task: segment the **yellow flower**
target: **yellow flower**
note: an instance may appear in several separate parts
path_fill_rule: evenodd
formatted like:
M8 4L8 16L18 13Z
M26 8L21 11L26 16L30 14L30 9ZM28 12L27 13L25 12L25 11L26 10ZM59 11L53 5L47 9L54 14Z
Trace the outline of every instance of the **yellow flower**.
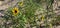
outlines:
M19 12L18 8L16 7L14 7L12 11L13 15L16 16Z
M44 20L44 16L42 16L42 22Z
M19 2L18 4L19 6L23 6L23 2Z

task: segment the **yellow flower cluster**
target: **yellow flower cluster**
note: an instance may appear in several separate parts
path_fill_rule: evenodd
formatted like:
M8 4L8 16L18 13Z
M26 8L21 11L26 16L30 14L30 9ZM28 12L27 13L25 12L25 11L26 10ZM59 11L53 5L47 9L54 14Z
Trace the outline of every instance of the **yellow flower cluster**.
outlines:
M13 15L16 16L19 12L18 8L16 7L14 7L12 11Z

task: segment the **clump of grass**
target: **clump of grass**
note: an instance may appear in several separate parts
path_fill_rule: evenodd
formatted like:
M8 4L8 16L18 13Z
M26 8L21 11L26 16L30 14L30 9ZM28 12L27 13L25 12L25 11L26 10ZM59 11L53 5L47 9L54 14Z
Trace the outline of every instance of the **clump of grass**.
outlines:
M39 16L44 15L44 17L43 16L42 19L44 21L45 19L46 21L45 16L47 15L46 12L47 11L49 10L45 10L42 6L42 1L44 0L34 0L36 1L32 0L23 0L22 2L18 2L17 7L16 6L12 8L8 8L8 9L5 13L4 19L5 17L7 23L9 20L12 20L10 24L12 27L13 28L24 28L25 26L25 24L29 24L30 26L28 27L32 27L36 26L37 27L41 25L37 25L37 21L35 20L37 20L42 21L40 20L41 18L42 17L39 18L35 18L37 17L39 17L35 15L37 9L38 10L43 12L39 12L42 14ZM50 5L51 7L52 2ZM6 27L7 28L7 25L5 25ZM45 23L47 23L47 22L43 22ZM46 2L46 1L45 0L45 2ZM50 0L50 2L51 2L51 1ZM48 5L49 5L49 4L48 3ZM13 10L13 8L14 8L14 9ZM46 17L46 18L47 18L48 17ZM44 20L43 19L44 18Z

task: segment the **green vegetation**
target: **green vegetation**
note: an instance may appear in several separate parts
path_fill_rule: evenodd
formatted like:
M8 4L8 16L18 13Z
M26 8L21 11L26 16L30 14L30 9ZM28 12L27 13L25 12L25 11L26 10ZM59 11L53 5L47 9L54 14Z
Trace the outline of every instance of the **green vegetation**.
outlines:
M8 8L8 10L4 12L5 15L3 17L5 21L4 25L0 25L0 28L4 27L7 28L12 28L10 27L15 28L34 28L32 27L41 28L52 28L55 24L56 26L56 22L60 22L57 20L60 20L59 17L53 17L55 16L55 12L54 14L52 3L53 5L53 0L24 0L19 2L18 2L17 6ZM14 11L13 9L14 7ZM41 22L42 22L42 23L41 24Z

